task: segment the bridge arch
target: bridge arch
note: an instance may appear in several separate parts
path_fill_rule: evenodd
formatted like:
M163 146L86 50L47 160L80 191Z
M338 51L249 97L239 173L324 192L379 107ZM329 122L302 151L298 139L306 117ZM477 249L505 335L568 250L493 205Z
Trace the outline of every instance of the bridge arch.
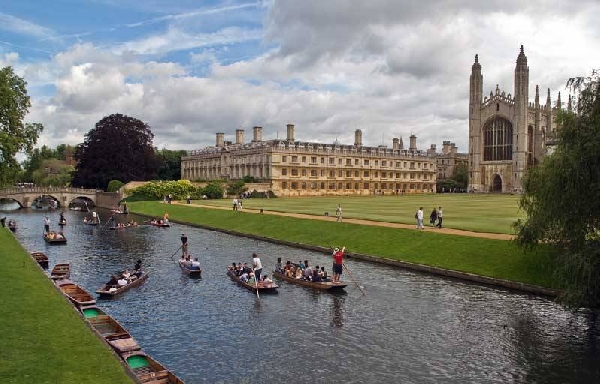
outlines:
M0 189L0 198L12 199L18 202L21 207L28 208L32 206L35 200L41 196L47 196L57 201L59 207L67 207L71 202L77 198L84 198L89 199L96 206L97 198L97 191L93 189L74 188L66 187L12 187L14 188Z

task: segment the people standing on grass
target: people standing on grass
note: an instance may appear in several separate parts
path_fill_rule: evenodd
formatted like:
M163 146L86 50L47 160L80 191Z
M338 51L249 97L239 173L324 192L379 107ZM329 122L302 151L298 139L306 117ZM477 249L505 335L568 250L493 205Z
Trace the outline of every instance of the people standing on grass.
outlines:
M334 249L333 256L333 283L339 283L342 274L343 266L343 254L345 250L345 245L341 250L337 248Z
M336 217L338 222L341 222L342 220L342 209L340 204L338 204L338 207L336 209Z
M237 197L234 197L233 202L233 211L237 211L238 209L238 201Z
M437 226L438 228L442 228L442 223L443 219L442 212L442 207L440 206L437 212L438 223Z
M424 229L423 223L424 215L423 211L423 207L420 207L415 216L417 220L417 229Z
M430 226L434 226L437 219L437 209L434 207L430 215Z

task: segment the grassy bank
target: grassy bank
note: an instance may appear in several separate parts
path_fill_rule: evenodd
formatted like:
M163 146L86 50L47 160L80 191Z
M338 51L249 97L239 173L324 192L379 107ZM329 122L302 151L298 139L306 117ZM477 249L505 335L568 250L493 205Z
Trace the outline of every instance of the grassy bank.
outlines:
M341 204L344 217L405 224L414 224L414 217L416 210L420 207L424 207L425 222L429 222L429 215L434 207L443 206L444 227L480 232L513 234L512 224L519 218L524 218L524 213L518 210L518 196L499 194L416 194L401 196L355 196L252 199L243 200L244 208L266 209L272 211L302 213L321 216L326 212L334 216L337 205ZM210 205L231 207L231 198L220 200L204 200L198 203Z
M181 205L167 205L157 202L135 202L130 204L132 211L158 217L162 217L166 210L172 220L204 225L301 243L328 247L345 245L349 251L418 263L486 276L505 279L552 288L557 288L552 279L547 255L540 253L526 254L509 241L446 235L420 231L301 219L271 215L266 215L210 209Z
M39 269L27 253L7 229L0 227L0 259L2 263L0 270L0 280L3 284L0 293L0 333L2 337L2 346L0 350L0 375L3 383L133 383L113 354L92 333L74 311L69 303L53 288L52 283Z

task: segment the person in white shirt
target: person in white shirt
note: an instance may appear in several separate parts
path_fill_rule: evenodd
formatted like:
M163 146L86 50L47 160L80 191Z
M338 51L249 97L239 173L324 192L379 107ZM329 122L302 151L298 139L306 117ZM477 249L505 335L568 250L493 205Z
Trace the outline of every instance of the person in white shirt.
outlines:
M256 253L253 253L252 258L253 256L253 267L256 280L256 281L260 281L260 276L262 272L262 266L260 258L258 257Z
M442 223L443 219L442 212L442 207L440 206L437 213L438 222L437 226L438 228L442 228Z
M418 211L417 212L417 229L424 229L423 222L424 215L423 212L423 207L420 207Z
M118 285L121 286L125 286L129 283L128 282L124 277L121 277L117 282Z

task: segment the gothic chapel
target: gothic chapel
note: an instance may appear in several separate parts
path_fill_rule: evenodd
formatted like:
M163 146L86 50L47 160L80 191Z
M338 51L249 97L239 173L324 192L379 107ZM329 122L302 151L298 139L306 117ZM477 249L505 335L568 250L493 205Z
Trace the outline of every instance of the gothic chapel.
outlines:
M496 85L495 92L490 92L489 96L483 97L483 77L480 63L476 54L470 78L469 125L469 190L477 192L509 192L521 190L521 181L526 170L539 162L547 152L547 147L556 129L555 117L561 106L560 92L556 104L552 108L549 89L545 105L540 105L539 86L536 86L534 103L529 103L529 68L522 44L517 58L514 77L514 96L507 94Z

